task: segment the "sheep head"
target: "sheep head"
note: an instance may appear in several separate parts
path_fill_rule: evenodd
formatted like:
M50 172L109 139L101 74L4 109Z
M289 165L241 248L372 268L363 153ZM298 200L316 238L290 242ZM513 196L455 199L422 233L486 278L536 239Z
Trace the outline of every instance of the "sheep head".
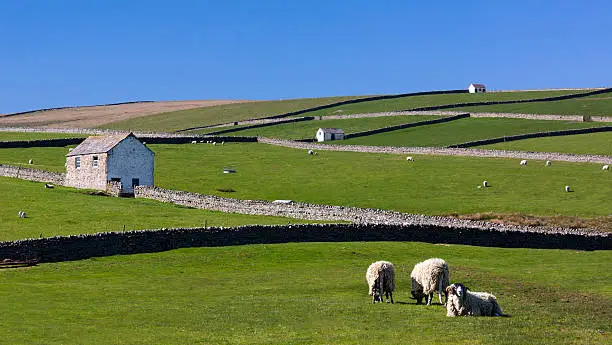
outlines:
M452 284L446 288L446 292L449 296L453 295L457 295L460 299L464 298L466 293L469 289L466 287L461 283L455 283L453 284Z
M417 302L417 304L421 304L424 297L425 298L426 296L422 290L413 290L411 291L412 299L415 299Z

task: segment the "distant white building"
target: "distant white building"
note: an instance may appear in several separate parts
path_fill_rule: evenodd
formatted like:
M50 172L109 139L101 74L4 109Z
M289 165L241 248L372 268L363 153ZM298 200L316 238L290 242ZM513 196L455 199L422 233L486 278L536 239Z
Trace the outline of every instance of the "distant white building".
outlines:
M319 128L316 134L317 141L320 142L334 140L343 140L344 138L344 133L342 129L336 128Z
M115 181L120 183L122 193L133 194L133 187L140 185L154 185L154 153L137 139L131 132L127 134L98 136L90 136L74 149L66 155L66 185L73 187L102 190L106 190L108 181Z
M486 92L486 88L484 84L470 84L468 88L469 93L484 93Z

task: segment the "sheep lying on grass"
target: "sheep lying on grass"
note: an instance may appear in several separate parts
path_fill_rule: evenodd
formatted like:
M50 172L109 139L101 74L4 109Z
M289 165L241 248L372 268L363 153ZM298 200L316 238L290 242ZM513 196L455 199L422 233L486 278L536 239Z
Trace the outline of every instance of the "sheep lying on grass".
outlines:
M551 161L547 160L545 164L546 166L550 166L551 165Z
M409 156L405 159L408 161L414 161L413 157Z
M369 295L373 296L373 303L382 302L382 297L384 292L387 302L394 303L392 293L395 287L395 272L393 264L387 261L378 261L371 264L368 268L366 274L366 279L369 286Z
M417 300L417 304L421 304L424 296L427 305L430 305L433 298L433 292L438 291L439 300L441 304L445 304L448 297L446 294L445 288L450 284L449 273L449 269L447 264L443 259L437 258L431 258L415 265L411 274L411 293L413 298ZM442 293L445 293L445 303L442 302Z
M455 283L445 288L448 295L448 300L446 305L448 317L463 316L511 316L503 313L494 295L484 292L472 292L461 283Z

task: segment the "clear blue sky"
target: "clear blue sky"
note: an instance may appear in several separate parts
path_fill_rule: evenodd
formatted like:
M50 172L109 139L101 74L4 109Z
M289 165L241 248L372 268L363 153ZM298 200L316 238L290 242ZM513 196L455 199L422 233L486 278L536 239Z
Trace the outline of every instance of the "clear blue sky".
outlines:
M132 1L1 0L0 5L0 114L46 107L93 104L138 100L227 99L269 99L392 93L440 89L466 88L470 82L482 82L492 89L515 89L612 86L612 0L547 1L529 0L496 1L326 0L302 0Z

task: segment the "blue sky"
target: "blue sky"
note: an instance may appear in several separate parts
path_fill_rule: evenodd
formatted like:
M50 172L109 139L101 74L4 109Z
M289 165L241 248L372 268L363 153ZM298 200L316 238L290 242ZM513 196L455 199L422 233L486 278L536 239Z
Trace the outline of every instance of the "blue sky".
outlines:
M46 107L95 104L139 100L226 99L278 99L343 95L382 94L429 90L465 88L471 82L482 82L492 89L517 89L612 86L612 1L448 1L370 0L336 1L312 0L126 1L7 0L0 2L0 114Z

